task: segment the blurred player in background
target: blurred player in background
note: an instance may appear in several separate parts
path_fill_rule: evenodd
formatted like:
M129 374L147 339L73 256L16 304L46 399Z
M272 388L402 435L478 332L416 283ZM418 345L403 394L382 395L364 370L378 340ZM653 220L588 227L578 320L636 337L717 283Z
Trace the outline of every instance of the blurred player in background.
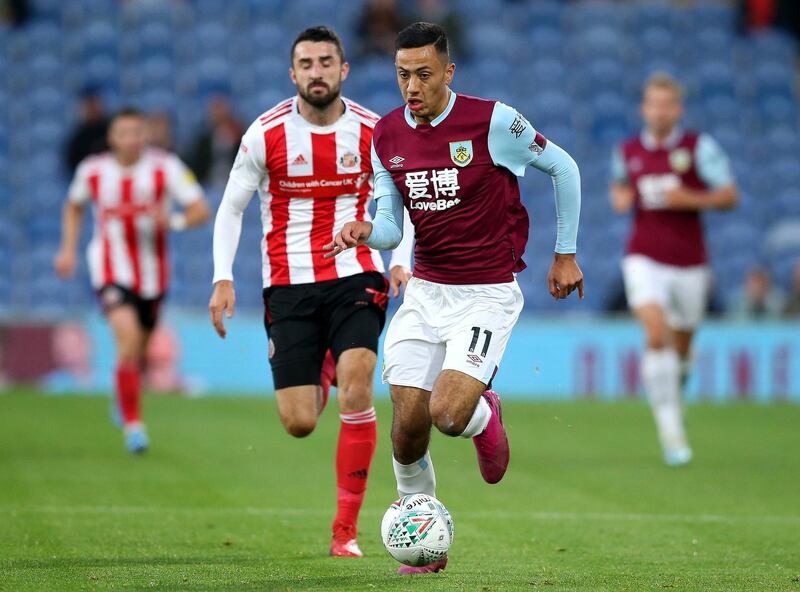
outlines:
M378 249L394 248L403 236L404 203L416 231L414 278L409 281L403 304L392 319L385 341L383 379L390 384L394 413L392 437L398 494L424 493L435 496L435 474L428 449L432 424L444 434L473 439L483 479L492 484L503 478L509 461L509 446L502 420L500 399L490 386L522 307L523 297L514 275L526 267L522 260L530 223L520 199L518 179L530 165L552 176L558 217L558 233L554 260L547 280L552 297L565 298L576 288L583 297L583 277L575 259L580 202L580 179L577 165L563 149L543 138L521 114L501 103L458 94L449 88L456 67L449 59L447 36L439 25L417 22L400 32L396 41L397 78L405 105L382 118L374 130L372 154L378 208L375 220L348 222L327 247L331 254L346 257L365 245ZM426 567L401 566L400 573L434 572L445 568L447 556Z
M86 158L79 165L69 190L63 213L61 247L55 259L56 272L63 278L73 277L77 262L77 250L84 206L91 201L94 211L94 234L88 249L88 264L91 280L114 335L117 353L117 365L115 377L117 410L122 422L126 446L130 452L137 453L147 450L148 442L140 411L142 365L149 340L158 319L159 308L168 286L168 260L166 234L168 230L180 231L206 222L210 214L203 192L191 171L173 154L146 146L146 117L135 109L123 109L111 120L108 139L111 151ZM172 200L183 208L183 212L171 212Z
M707 209L730 210L737 204L737 191L726 154L710 136L678 127L683 114L683 89L677 81L665 74L655 74L645 83L641 113L645 126L641 133L622 143L613 153L612 166L611 203L617 213L634 212L633 226L622 267L628 304L646 332L646 347L641 366L642 379L654 416L666 464L674 466L687 464L693 456L685 433L681 392L691 367L691 343L694 332L704 316L710 283L700 212Z
M214 287L209 309L218 334L224 338L223 313L232 316L235 302L232 267L240 236L243 212L256 189L260 197L264 236L262 242L265 324L269 339L269 354L281 422L290 435L304 438L314 430L335 375L339 379L337 392L341 423L336 459L338 507L332 530L331 556L361 557L357 541L357 523L376 443L376 417L372 399L372 386L379 335L384 325L389 286L396 294L409 278L410 244L393 254L390 283L384 277L380 254L364 246L335 261L324 258L323 246L331 240L337 227L348 219L369 220L367 206L372 194L371 138L378 116L341 95L341 86L349 71L337 33L323 26L304 30L292 44L290 74L298 93L261 115L245 133L217 215L214 233Z

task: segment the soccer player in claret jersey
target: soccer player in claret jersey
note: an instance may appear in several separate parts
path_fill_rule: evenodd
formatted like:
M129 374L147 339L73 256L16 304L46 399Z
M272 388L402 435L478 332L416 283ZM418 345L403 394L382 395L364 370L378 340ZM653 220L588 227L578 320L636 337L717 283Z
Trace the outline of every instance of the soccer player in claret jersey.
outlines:
M644 328L646 335L646 350L642 358L641 371L644 386L655 420L665 462L672 466L684 465L691 460L692 454L685 432L681 391L690 370L691 343L694 331L704 316L710 279L700 212L709 209L732 209L737 203L737 190L726 154L710 136L681 128L683 90L677 81L665 74L655 74L645 84L641 113L645 126L641 133L625 141L613 152L611 194L612 207L619 213L633 212L633 225L622 267L628 304Z
M239 239L243 212L256 189L259 193L264 231L262 245L265 324L269 339L269 353L280 419L288 434L303 438L312 432L327 401L330 384L338 376L337 394L341 423L336 462L338 504L330 550L332 556L361 557L357 541L357 521L376 444L376 417L372 401L372 385L378 340L385 321L388 288L397 291L409 278L410 245L404 246L393 254L390 283L384 277L381 254L365 246L336 261L324 258L323 246L333 238L336 228L348 219L369 220L367 205L372 196L371 138L378 116L341 95L341 86L349 71L340 39L327 27L315 27L302 32L291 47L291 78L297 88L297 95L278 104L254 121L244 136L217 215L214 234L214 289L210 304L211 318L220 336L224 337L223 313L232 316L235 298L232 280L232 266Z
M116 403L111 406L116 421L121 421L127 449L134 454L147 450L148 440L141 417L141 373L149 340L158 319L160 306L168 286L168 260L166 234L168 230L180 231L204 223L209 217L209 210L202 189L191 172L176 155L146 146L146 130L144 114L134 109L124 109L115 116L110 124L108 141L112 151L87 158L79 165L69 190L63 214L61 247L54 262L59 276L66 278L73 276L77 262L77 249L84 206L91 201L94 211L94 234L88 249L88 265L92 284L114 334L118 362L115 373ZM172 200L183 208L183 212L171 212Z
M583 297L583 277L575 259L580 202L580 181L577 165L565 151L542 136L519 112L499 102L457 94L449 88L456 66L450 62L445 32L436 24L414 23L399 33L396 43L397 78L405 105L384 116L374 129L372 155L378 211L374 221L349 221L327 247L331 255L346 256L363 244L379 249L393 248L402 238L403 205L409 211L415 230L415 269L402 305L390 323L385 342L383 379L390 384L394 413L392 432L394 470L399 494L423 493L435 495L435 475L428 448L432 424L445 434L473 439L481 473L489 484L501 480L509 463L509 447L502 421L500 399L490 386L524 301L514 275L526 267L522 260L529 229L528 215L521 202L517 178L531 165L553 177L558 221L555 257L547 280L553 298L565 298L576 288ZM437 571L445 567L447 557L427 567L400 567L401 574Z

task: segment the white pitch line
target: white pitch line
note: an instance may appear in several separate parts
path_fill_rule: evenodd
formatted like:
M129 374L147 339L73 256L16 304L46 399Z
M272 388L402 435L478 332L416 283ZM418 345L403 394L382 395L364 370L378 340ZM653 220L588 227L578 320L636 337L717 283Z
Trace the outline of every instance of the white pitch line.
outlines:
M605 521L618 522L715 523L726 524L761 523L800 524L800 516L700 514L660 514L604 512L514 511L496 510L498 511L470 511L470 516L480 519L494 518L514 520L525 519L545 521ZM239 514L273 516L285 515L314 516L328 516L330 509L272 507L169 507L147 506L88 506L68 505L66 506L8 506L0 507L0 513L13 515L34 513L53 514L109 514L113 515L162 514ZM368 510L362 514L379 516L380 512Z

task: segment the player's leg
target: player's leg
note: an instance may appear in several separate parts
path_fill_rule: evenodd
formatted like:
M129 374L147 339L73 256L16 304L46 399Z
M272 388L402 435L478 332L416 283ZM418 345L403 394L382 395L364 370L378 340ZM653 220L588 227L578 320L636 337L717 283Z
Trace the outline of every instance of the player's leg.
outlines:
M679 364L680 370L679 383L682 390L685 386L692 371L692 342L694 334L694 330L678 329L672 328L672 340L679 358Z
M117 354L117 362L115 374L116 397L128 450L134 453L142 452L147 449L148 443L141 416L141 383L142 349L145 338L145 331L140 323L136 307L131 304L121 304L107 309L106 315L113 332Z
M670 305L667 311L667 321L672 331L672 340L680 361L680 382L682 389L685 384L691 371L692 361L692 342L695 331L702 321L705 315L710 284L710 272L706 266L695 266L687 268L671 268Z
M448 435L472 438L475 445L482 477L489 483L496 483L505 475L510 455L508 441L502 422L502 413L499 395L490 388L491 381L499 366L513 328L522 309L523 298L516 281L505 284L478 286L444 287L447 294L446 300L454 304L446 313L449 320L443 332L446 340L446 354L442 372L436 380L431 397L431 413L433 424L442 432Z
M393 407L393 414L391 435L393 450L393 464L397 485L398 494L402 496L417 493L424 493L435 496L436 478L429 451L430 433L432 423L429 409L431 392L421 388L393 385L390 390Z
M438 295L438 286L412 278L407 287L403 303L393 317L386 334L384 345L384 357L383 380L391 385L391 395L393 407L392 431L393 465L399 496L417 493L435 494L435 473L428 448L431 428L430 399L432 389L444 361L445 345L437 334L436 325L439 318Z
M670 296L670 277L668 268L645 257L634 255L625 257L622 267L628 303L644 330L646 343L641 365L641 375L645 391L652 411L665 460L670 463L673 456L686 448L686 440L680 396L679 376L680 372L679 359L672 340L672 335L667 318Z
M675 466L687 464L693 456L686 434L683 398L683 390L691 368L691 346L694 333L705 315L710 278L710 273L705 265L686 268L670 268L670 292L669 305L666 311L666 321L671 331L671 340L678 357L678 401L677 408L680 415L680 426L683 431L683 438L679 445L665 451L665 459L668 464Z
M430 433L432 423L429 411L431 394L429 390L413 387L391 385L391 394L393 409L392 435L393 451L393 466L397 482L398 495L402 496L414 493L425 493L435 497L436 479L429 451ZM398 574L411 575L440 572L446 568L449 559L446 555L440 559L426 566L416 567L404 565L398 568Z
M336 362L337 397L340 411L340 427L336 458L337 490L337 511L332 527L331 554L335 556L362 556L356 542L358 514L362 505L377 442L376 414L373 405L373 383L379 336L385 321L386 281L380 273L363 273L325 284L324 306L331 356Z
M269 356L276 396L276 404L280 420L288 435L299 438L306 437L315 429L322 406L322 395L320 385L321 368L327 345L323 328L317 313L318 301L314 287L302 286L279 286L264 290L265 317L264 324L268 337Z
M335 556L362 556L356 542L358 518L366 490L377 441L377 424L372 394L372 383L377 357L373 350L365 348L352 348L339 354L336 373L338 380L337 393L340 415L340 426L336 457L337 493L337 510L332 527L332 537L331 554Z

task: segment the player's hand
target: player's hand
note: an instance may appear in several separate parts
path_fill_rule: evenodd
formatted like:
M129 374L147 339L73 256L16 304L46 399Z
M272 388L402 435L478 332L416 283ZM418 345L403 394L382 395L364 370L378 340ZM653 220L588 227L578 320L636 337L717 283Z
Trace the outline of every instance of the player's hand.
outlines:
M331 258L341 253L345 250L363 244L370 235L372 231L372 223L363 221L353 221L345 224L341 231L336 234L333 241L323 246L323 250L326 251L324 258Z
M401 265L395 265L390 270L389 282L393 297L398 298L402 289L405 290L406 285L412 276L411 270Z
M76 268L76 257L75 253L61 248L54 259L54 267L57 274L64 279L68 279L73 276Z
M224 339L226 336L226 329L223 322L223 312L229 320L234 314L235 296L235 292L232 281L228 280L219 280L215 285L209 305L209 309L213 326L220 337Z
M683 210L690 209L696 209L698 200L696 192L683 186L679 186L668 190L664 192L665 202L665 207L669 209Z
M584 288L583 275L578 265L574 254L560 254L556 253L547 278L549 291L555 300L567 298L570 293L577 289L580 299L584 299Z

